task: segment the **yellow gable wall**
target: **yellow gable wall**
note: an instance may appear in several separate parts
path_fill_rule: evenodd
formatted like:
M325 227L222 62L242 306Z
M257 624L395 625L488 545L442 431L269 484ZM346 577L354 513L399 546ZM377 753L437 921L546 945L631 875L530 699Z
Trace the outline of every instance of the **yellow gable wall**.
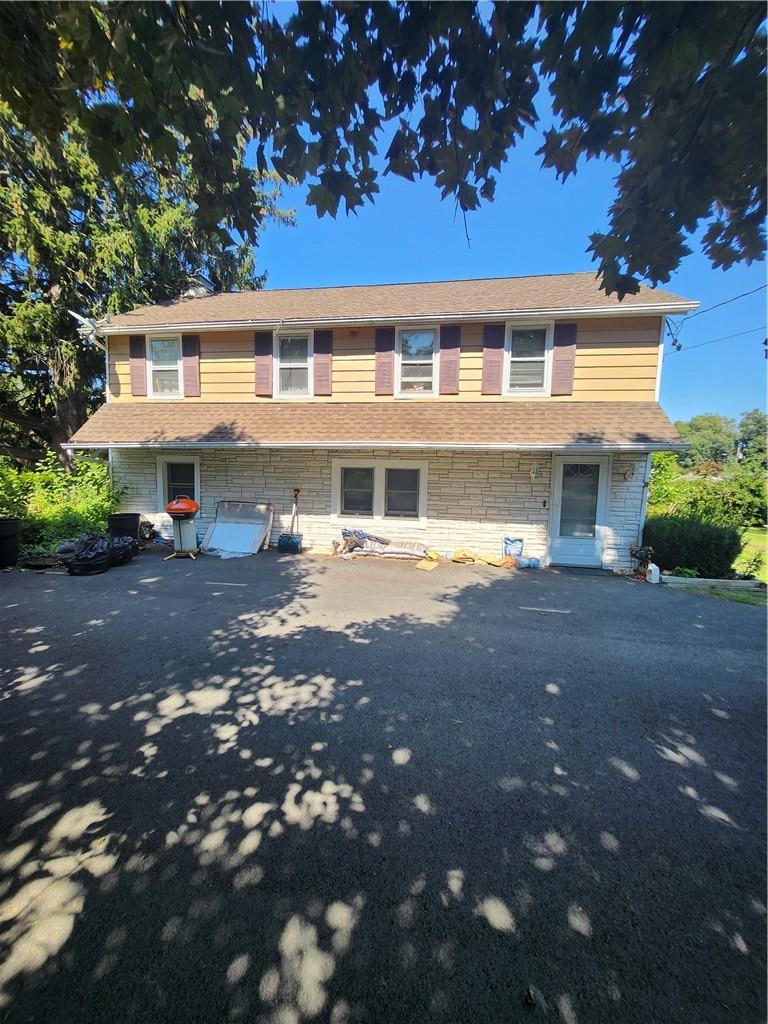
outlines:
M645 401L654 399L658 363L660 322L658 317L581 319L578 328L573 395L542 398L542 401L580 400L587 401ZM190 402L210 402L275 401L254 396L254 331L213 331L200 334L201 397L185 399ZM392 396L375 396L374 327L334 327L331 397L311 399L318 402L393 401ZM463 324L461 333L460 390L458 396L443 396L440 401L516 401L507 397L481 395L482 357L482 324ZM131 396L127 336L109 338L109 399L113 401L147 401Z

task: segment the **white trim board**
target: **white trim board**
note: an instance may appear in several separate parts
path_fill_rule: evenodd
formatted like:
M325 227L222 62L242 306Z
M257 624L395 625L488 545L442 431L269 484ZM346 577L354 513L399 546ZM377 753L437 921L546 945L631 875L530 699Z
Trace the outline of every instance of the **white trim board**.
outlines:
M334 441L302 441L294 442L272 441L237 441L173 442L148 440L141 442L106 442L72 443L61 446L67 450L152 449L191 450L202 449L261 449L295 449L299 448L320 449L393 449L465 450L474 451L539 451L588 452L632 452L677 451L684 450L689 446L683 443L625 444L597 444L588 446L575 444L542 444L530 445L507 443L490 443L486 444L430 442L367 441L361 440L348 442Z

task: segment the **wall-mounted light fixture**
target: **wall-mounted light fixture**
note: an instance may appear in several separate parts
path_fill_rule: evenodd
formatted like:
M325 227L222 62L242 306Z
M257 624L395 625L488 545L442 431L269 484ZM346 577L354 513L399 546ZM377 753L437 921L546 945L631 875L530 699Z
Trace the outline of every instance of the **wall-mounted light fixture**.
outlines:
M531 467L529 475L532 483L538 478L540 472L538 464L534 463Z
M624 476L624 481L632 481L635 477L635 469L634 465L625 471Z

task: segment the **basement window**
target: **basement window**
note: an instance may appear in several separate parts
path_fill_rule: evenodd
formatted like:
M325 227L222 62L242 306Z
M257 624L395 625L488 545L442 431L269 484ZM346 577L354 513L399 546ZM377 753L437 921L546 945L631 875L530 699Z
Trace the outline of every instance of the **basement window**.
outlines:
M417 520L426 518L427 492L427 464L423 462L372 459L369 463L356 460L334 460L332 466L332 515L339 517L363 517L376 520L399 518Z
M374 469L370 467L358 467L344 466L341 471L341 507L343 515L373 516L374 483Z

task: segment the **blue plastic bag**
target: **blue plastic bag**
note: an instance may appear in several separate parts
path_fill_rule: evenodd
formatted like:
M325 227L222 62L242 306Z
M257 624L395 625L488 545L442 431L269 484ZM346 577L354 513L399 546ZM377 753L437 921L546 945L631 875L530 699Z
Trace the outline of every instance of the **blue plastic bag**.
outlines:
M508 537L504 537L502 553L504 557L513 557L518 558L522 555L523 549L523 539L515 539Z

